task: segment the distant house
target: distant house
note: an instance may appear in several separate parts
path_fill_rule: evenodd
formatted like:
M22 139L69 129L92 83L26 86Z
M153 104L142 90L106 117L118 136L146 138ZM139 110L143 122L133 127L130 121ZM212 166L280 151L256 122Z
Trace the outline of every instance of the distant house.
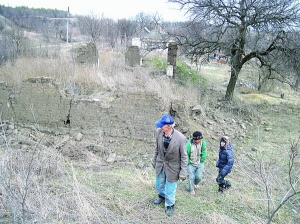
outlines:
M163 50L167 48L168 40L169 42L169 37L167 33L163 30L161 26L157 26L156 28L151 31L145 27L138 32L132 40L132 45L134 46L138 46L143 54L154 50Z
M151 31L145 27L143 27L140 31L135 34L135 37L132 38L132 46L138 46L140 49L142 46L142 42L143 38L147 36Z

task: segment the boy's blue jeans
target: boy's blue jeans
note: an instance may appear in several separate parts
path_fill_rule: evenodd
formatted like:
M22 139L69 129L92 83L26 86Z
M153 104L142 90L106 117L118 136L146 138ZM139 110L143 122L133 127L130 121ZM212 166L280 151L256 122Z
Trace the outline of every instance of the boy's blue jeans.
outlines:
M164 169L164 167L158 176L156 176L155 185L156 190L157 188L158 194L158 195L165 198L165 207L174 205L175 203L175 197L177 186L177 182L171 182L167 181Z
M205 170L204 167L204 163L199 163L199 165L198 166L194 166L191 164L188 165L188 186L185 188L189 191L193 191L194 189L194 185L200 184L198 183L203 179Z

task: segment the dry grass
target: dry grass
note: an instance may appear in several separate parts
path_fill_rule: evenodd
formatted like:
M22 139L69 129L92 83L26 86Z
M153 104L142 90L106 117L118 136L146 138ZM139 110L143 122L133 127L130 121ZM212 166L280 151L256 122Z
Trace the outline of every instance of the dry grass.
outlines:
M209 82L211 85L219 90L224 90L226 86L225 83L229 83L228 82L230 78L230 67L226 64L211 63L201 67L200 73L204 76L205 80L206 79L211 81Z
M141 67L133 68L127 67L124 63L124 59L118 54L114 52L106 52L100 53L100 64L99 68L95 66L86 66L78 65L59 59L19 59L14 63L8 63L1 67L0 71L2 75L2 81L6 81L8 85L15 89L19 88L23 80L34 77L52 77L56 82L61 83L67 88L71 88L73 86L79 86L82 90L81 94L96 94L98 90L129 92L151 92L156 94L164 100L166 105L169 105L171 101L187 99L196 102L197 93L191 88L177 88L170 78L163 76L150 77L151 69Z

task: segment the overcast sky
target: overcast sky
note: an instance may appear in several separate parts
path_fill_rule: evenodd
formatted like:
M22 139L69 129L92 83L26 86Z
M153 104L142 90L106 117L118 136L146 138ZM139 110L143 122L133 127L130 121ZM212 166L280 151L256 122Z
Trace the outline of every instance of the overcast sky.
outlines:
M163 17L164 21L184 21L184 13L178 10L179 5L172 3L167 3L167 0L0 0L0 4L2 5L14 7L17 6L26 6L30 8L42 8L63 10L67 11L68 6L71 14L87 15L91 13L102 16L102 14L107 18L115 19L120 19L124 18L128 19L133 17L139 13L142 12L149 14L153 14L157 12L161 16Z

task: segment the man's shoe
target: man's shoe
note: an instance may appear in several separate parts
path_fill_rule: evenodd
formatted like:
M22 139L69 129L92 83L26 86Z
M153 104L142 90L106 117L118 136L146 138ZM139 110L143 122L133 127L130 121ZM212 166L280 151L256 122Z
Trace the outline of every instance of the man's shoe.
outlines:
M162 197L158 197L160 198L155 199L154 204L156 205L161 204L164 200L164 198Z
M174 205L170 206L167 206L165 212L167 216L172 216L174 212Z

